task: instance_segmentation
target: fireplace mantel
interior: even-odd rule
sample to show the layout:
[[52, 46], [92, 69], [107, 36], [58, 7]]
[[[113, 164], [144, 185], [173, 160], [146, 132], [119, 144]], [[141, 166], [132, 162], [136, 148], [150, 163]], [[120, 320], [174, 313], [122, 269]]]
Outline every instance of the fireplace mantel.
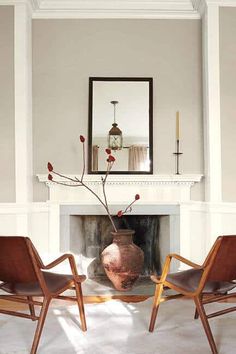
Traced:
[[[197, 174], [189, 174], [173, 175], [169, 174], [163, 175], [109, 175], [106, 184], [107, 194], [110, 202], [129, 202], [135, 194], [139, 193], [143, 202], [185, 202], [191, 200], [190, 190], [193, 185], [201, 181], [203, 175]], [[84, 200], [94, 202], [94, 196], [84, 188], [69, 188], [63, 185], [57, 184], [52, 181], [49, 181], [46, 174], [38, 174], [37, 176], [39, 181], [45, 183], [49, 189], [49, 201], [62, 202], [79, 201]], [[83, 181], [98, 194], [102, 193], [101, 175], [85, 175]], [[62, 177], [55, 176], [54, 181], [66, 182]], [[76, 176], [69, 174], [65, 176], [73, 178]], [[73, 186], [75, 182], [68, 182], [69, 185]]]
[[[114, 175], [110, 174], [107, 180], [107, 184], [141, 184], [145, 185], [150, 184], [178, 184], [182, 183], [194, 185], [193, 184], [200, 181], [203, 175], [199, 174], [166, 174], [144, 175], [146, 174], [138, 175]], [[84, 175], [84, 182], [91, 184], [101, 184], [101, 175], [89, 175]], [[50, 181], [49, 182], [47, 174], [36, 174], [40, 182], [44, 182], [49, 185], [54, 183]], [[63, 177], [54, 176], [54, 179], [58, 181], [66, 181]], [[73, 178], [76, 176], [73, 174], [63, 174], [68, 177]], [[73, 182], [70, 183], [73, 184]]]
[[[191, 189], [195, 183], [199, 183], [203, 176], [199, 174], [187, 174], [175, 175], [167, 174], [165, 175], [109, 175], [106, 184], [107, 197], [111, 213], [115, 215], [118, 210], [124, 209], [133, 199], [136, 194], [140, 194], [140, 200], [134, 205], [131, 214], [135, 215], [157, 215], [161, 217], [161, 221], [160, 228], [162, 236], [162, 251], [163, 255], [170, 253], [179, 253], [190, 259], [191, 243], [190, 231], [191, 219], [191, 214], [190, 210], [193, 202], [191, 199]], [[37, 175], [39, 182], [44, 184], [48, 187], [49, 195], [47, 204], [49, 209], [49, 230], [50, 234], [49, 245], [50, 249], [64, 251], [69, 250], [74, 241], [72, 235], [77, 226], [73, 224], [77, 216], [86, 215], [105, 215], [104, 209], [92, 193], [85, 188], [81, 187], [73, 187], [73, 182], [71, 182], [71, 187], [59, 184], [49, 181], [46, 174], [44, 175]], [[101, 175], [84, 175], [84, 182], [96, 193], [103, 197], [102, 192], [102, 188]], [[64, 182], [66, 179], [54, 177], [56, 181]], [[70, 177], [76, 177], [73, 175], [66, 175]]]

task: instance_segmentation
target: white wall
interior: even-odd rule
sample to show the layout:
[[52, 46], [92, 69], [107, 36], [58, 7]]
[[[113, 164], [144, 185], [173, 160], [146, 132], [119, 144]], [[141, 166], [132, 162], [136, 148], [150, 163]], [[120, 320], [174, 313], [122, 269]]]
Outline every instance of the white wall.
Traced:
[[236, 165], [235, 161], [236, 141], [236, 70], [236, 8], [221, 8], [220, 13], [220, 60], [221, 106], [221, 119], [222, 153], [222, 184], [223, 200], [227, 202], [236, 202]]
[[[173, 153], [175, 149], [175, 111], [180, 110], [180, 134], [182, 155], [180, 165], [181, 173], [203, 173], [203, 142], [202, 109], [201, 52], [201, 20], [195, 20], [40, 20], [34, 19], [33, 24], [33, 78], [34, 174], [41, 173], [46, 173], [46, 164], [49, 159], [57, 169], [65, 173], [80, 174], [82, 166], [82, 157], [79, 139], [80, 134], [87, 136], [88, 118], [88, 76], [101, 76], [154, 77], [154, 173], [175, 173], [175, 161]], [[47, 200], [47, 192], [44, 186], [35, 181], [34, 190], [34, 201]], [[203, 187], [199, 185], [193, 189], [193, 199], [204, 199]]]
[[[154, 173], [174, 173], [174, 161], [175, 111], [180, 110], [180, 123], [181, 149], [184, 153], [181, 159], [181, 173], [203, 173], [202, 103], [201, 66], [201, 20], [33, 20], [33, 65], [34, 173], [46, 173], [46, 164], [48, 160], [65, 173], [80, 173], [82, 163], [79, 139], [80, 134], [87, 135], [88, 115], [88, 76], [143, 76], [154, 77]], [[20, 206], [15, 203], [14, 178], [14, 134], [13, 27], [13, 7], [0, 6], [0, 63], [1, 107], [0, 111], [1, 137], [1, 168], [0, 201], [14, 203], [1, 203], [0, 214], [0, 233], [7, 235], [17, 234], [19, 227], [27, 214], [29, 221], [29, 235], [41, 251], [52, 251], [59, 246], [50, 240], [50, 235], [60, 233], [49, 220], [58, 218], [58, 205], [43, 203], [36, 203]], [[224, 200], [236, 200], [234, 158], [235, 142], [235, 121], [234, 117], [235, 107], [235, 8], [220, 10], [221, 26], [221, 90], [223, 190]], [[215, 205], [199, 202], [192, 202], [182, 208], [187, 221], [181, 228], [186, 241], [181, 252], [184, 256], [197, 261], [202, 260], [217, 235], [236, 232], [236, 214], [235, 203], [222, 203]], [[35, 181], [34, 200], [47, 200], [47, 188]], [[192, 200], [205, 199], [201, 184], [197, 184], [192, 193]]]
[[0, 164], [1, 168], [0, 179], [0, 202], [15, 202], [15, 160], [14, 155], [15, 151], [14, 134], [14, 10], [13, 6], [0, 6]]

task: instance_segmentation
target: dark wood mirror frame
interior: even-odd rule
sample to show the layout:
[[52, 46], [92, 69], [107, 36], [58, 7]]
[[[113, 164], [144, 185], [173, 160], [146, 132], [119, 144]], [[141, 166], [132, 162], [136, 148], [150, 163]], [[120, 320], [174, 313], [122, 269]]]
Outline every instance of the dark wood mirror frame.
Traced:
[[153, 79], [144, 77], [89, 77], [89, 107], [88, 112], [89, 110], [88, 131], [88, 174], [103, 174], [107, 171], [103, 170], [93, 170], [92, 166], [93, 150], [93, 102], [94, 96], [93, 92], [94, 86], [94, 82], [100, 81], [107, 82], [115, 82], [113, 81], [122, 82], [148, 82], [148, 91], [149, 111], [148, 116], [149, 114], [148, 121], [149, 129], [148, 133], [149, 143], [148, 155], [149, 159], [149, 170], [142, 171], [128, 170], [117, 170], [112, 169], [109, 174], [153, 174]]

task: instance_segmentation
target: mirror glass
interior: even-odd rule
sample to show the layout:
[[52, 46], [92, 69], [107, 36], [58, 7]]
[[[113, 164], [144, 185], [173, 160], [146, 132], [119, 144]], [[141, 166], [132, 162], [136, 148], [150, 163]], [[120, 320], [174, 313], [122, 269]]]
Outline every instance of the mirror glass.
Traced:
[[89, 80], [89, 130], [88, 173], [93, 174], [105, 173], [107, 166], [107, 156], [105, 149], [110, 148], [116, 160], [110, 173], [117, 174], [149, 174], [153, 173], [153, 167], [152, 158], [153, 152], [152, 125], [153, 119], [152, 114], [153, 110], [152, 103], [153, 82], [152, 78], [105, 78], [91, 77]]

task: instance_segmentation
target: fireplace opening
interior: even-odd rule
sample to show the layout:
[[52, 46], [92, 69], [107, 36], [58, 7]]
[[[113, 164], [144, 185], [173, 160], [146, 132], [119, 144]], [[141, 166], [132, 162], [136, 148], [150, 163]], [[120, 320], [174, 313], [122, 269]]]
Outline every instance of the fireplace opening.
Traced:
[[[82, 256], [83, 258], [88, 260], [86, 272], [89, 279], [106, 277], [100, 258], [101, 253], [105, 247], [112, 243], [112, 234], [111, 236], [112, 227], [109, 218], [105, 215], [74, 215], [70, 217], [70, 224], [71, 236], [70, 245], [71, 251]], [[126, 215], [121, 218], [115, 217], [114, 218], [117, 229], [131, 229], [135, 231], [133, 242], [143, 250], [144, 254], [144, 263], [141, 276], [146, 277], [153, 273], [161, 274], [161, 249], [160, 245], [161, 241], [161, 232], [162, 227], [160, 221], [163, 216], [153, 215]]]

